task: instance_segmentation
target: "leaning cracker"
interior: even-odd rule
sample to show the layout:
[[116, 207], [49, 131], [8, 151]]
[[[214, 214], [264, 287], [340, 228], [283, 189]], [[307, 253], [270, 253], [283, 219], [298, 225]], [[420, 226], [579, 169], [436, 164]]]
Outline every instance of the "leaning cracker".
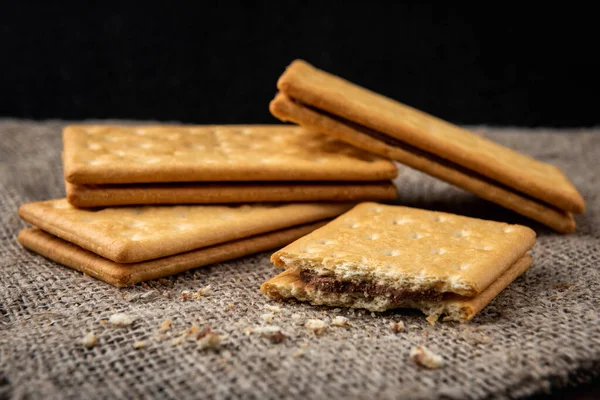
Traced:
[[108, 283], [117, 287], [126, 287], [144, 281], [152, 280], [180, 273], [195, 268], [225, 261], [283, 246], [321, 226], [325, 222], [316, 222], [216, 245], [154, 260], [129, 264], [120, 264], [99, 256], [80, 247], [44, 232], [37, 228], [29, 228], [22, 230], [19, 234], [18, 239], [21, 245], [54, 261]]
[[369, 292], [376, 302], [368, 306], [372, 309], [379, 311], [395, 307], [395, 300], [439, 300], [446, 292], [472, 297], [482, 292], [505, 271], [523, 257], [535, 243], [535, 232], [523, 226], [483, 220], [444, 213], [397, 206], [387, 206], [375, 203], [362, 203], [322, 228], [302, 238], [273, 254], [271, 260], [276, 266], [299, 271], [303, 280], [327, 290]]
[[210, 206], [195, 205], [187, 206], [156, 206], [107, 208], [86, 210], [73, 207], [64, 199], [26, 203], [19, 208], [21, 218], [45, 231], [118, 263], [131, 263], [163, 257], [212, 245], [328, 218], [336, 216], [349, 209], [353, 205], [346, 203], [305, 203], [272, 205]]
[[391, 179], [396, 176], [397, 170], [391, 162], [325, 136], [298, 127], [281, 125], [221, 126], [184, 126], [178, 125], [134, 126], [71, 125], [63, 130], [65, 179], [69, 182], [79, 184], [115, 184], [165, 182], [250, 181], [375, 181]]
[[309, 129], [321, 132], [373, 153], [396, 160], [411, 167], [422, 171], [469, 191], [487, 200], [498, 204], [546, 225], [559, 232], [566, 233], [574, 231], [576, 225], [572, 214], [518, 192], [507, 186], [501, 185], [480, 174], [469, 170], [427, 153], [417, 151], [413, 148], [386, 143], [365, 133], [365, 129], [358, 126], [345, 123], [331, 116], [325, 115], [293, 101], [287, 96], [279, 92], [270, 105], [271, 112], [280, 119], [297, 123], [302, 125]]
[[584, 200], [573, 185], [558, 168], [507, 148], [457, 126], [349, 82], [341, 78], [320, 70], [301, 60], [295, 60], [286, 70], [277, 83], [278, 89], [296, 101], [306, 104], [322, 112], [331, 114], [344, 121], [371, 129], [384, 136], [379, 140], [398, 140], [426, 152], [434, 154], [471, 170], [476, 171], [493, 180], [567, 211], [580, 213], [584, 211], [585, 205]]
[[[417, 300], [405, 303], [406, 307], [419, 309], [435, 320], [441, 315], [446, 315], [444, 321], [453, 321], [464, 322], [470, 320], [493, 300], [504, 289], [531, 266], [531, 256], [525, 255], [500, 275], [496, 280], [480, 293], [470, 298], [457, 295], [447, 296], [437, 301]], [[275, 299], [295, 299], [309, 302], [314, 305], [345, 306], [353, 307], [357, 306], [356, 299], [342, 293], [322, 293], [302, 280], [298, 271], [288, 269], [264, 283], [261, 287], [262, 292]]]
[[329, 182], [325, 183], [311, 182], [282, 183], [276, 182], [252, 183], [248, 182], [214, 183], [179, 183], [157, 184], [115, 185], [77, 185], [66, 182], [67, 199], [73, 206], [85, 208], [125, 205], [156, 204], [218, 204], [272, 202], [346, 201], [384, 200], [394, 199], [396, 195], [396, 187], [389, 181], [377, 182]]

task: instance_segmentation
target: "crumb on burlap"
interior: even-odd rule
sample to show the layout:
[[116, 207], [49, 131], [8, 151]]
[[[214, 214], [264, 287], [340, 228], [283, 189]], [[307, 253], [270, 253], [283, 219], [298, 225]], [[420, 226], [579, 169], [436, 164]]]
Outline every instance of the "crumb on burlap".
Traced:
[[341, 316], [335, 316], [337, 317], [333, 318], [332, 323], [330, 323], [334, 326], [341, 327], [347, 326], [349, 323], [349, 319], [345, 317]]
[[410, 360], [414, 362], [423, 367], [430, 369], [434, 369], [442, 367], [444, 364], [442, 357], [434, 353], [424, 346], [416, 346], [411, 349], [410, 354]]
[[268, 304], [266, 304], [265, 307], [269, 312], [274, 313], [279, 313], [283, 310], [280, 307]]
[[400, 333], [405, 332], [405, 326], [403, 321], [399, 321], [397, 322], [391, 322], [389, 325], [391, 329], [394, 333]]
[[194, 292], [190, 290], [184, 290], [180, 292], [180, 297], [181, 301], [197, 300], [203, 297], [210, 296], [212, 292], [211, 286], [210, 285], [203, 288], [198, 289], [196, 292]]
[[117, 313], [112, 315], [111, 315], [109, 319], [110, 324], [116, 327], [124, 327], [132, 325], [135, 321], [136, 317], [129, 314], [123, 313]]
[[266, 322], [270, 323], [272, 322], [275, 315], [272, 313], [265, 313], [260, 316], [260, 318]]
[[439, 314], [431, 314], [433, 315], [429, 315], [426, 319], [428, 323], [429, 322], [430, 325], [435, 325], [439, 318]]
[[326, 322], [322, 320], [316, 319], [310, 319], [306, 322], [305, 326], [314, 334], [319, 335], [323, 333], [327, 330], [328, 326]]
[[170, 319], [166, 319], [166, 320], [162, 322], [160, 326], [158, 331], [162, 333], [163, 333], [169, 330], [171, 325], [172, 320]]
[[302, 348], [307, 348], [309, 345], [309, 343], [305, 342], [302, 343], [298, 346]]
[[235, 304], [231, 303], [227, 304], [227, 308], [230, 312], [231, 311], [235, 309]]
[[252, 328], [248, 327], [244, 328], [243, 332], [247, 336], [254, 334], [260, 335], [269, 339], [274, 343], [280, 343], [284, 341], [287, 337], [282, 331], [281, 327], [275, 326], [264, 326], [262, 327], [258, 327]]
[[136, 349], [140, 349], [145, 347], [146, 345], [145, 341], [136, 341], [134, 344], [134, 348]]
[[204, 327], [201, 331], [197, 333], [196, 337], [198, 346], [201, 350], [208, 349], [218, 349], [221, 345], [222, 340], [222, 336], [212, 331], [211, 327]]
[[173, 339], [172, 338], [171, 344], [175, 346], [176, 345], [180, 345], [182, 342], [183, 338], [182, 337], [178, 337]]
[[299, 358], [303, 356], [303, 351], [300, 349], [298, 349], [294, 352], [293, 357], [295, 358]]
[[90, 332], [86, 334], [82, 340], [82, 342], [83, 346], [89, 349], [97, 345], [97, 339], [96, 335], [92, 332]]

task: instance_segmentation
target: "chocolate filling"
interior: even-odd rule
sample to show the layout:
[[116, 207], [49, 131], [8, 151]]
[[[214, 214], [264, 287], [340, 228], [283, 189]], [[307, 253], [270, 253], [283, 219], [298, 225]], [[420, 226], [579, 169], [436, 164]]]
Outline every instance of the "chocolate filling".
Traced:
[[556, 206], [518, 190], [463, 166], [413, 146], [409, 144], [370, 128], [359, 124], [323, 110], [312, 106], [292, 98], [292, 100], [299, 105], [326, 116], [361, 132], [362, 133], [388, 145], [399, 148], [406, 151], [429, 160], [435, 163], [446, 166], [484, 182], [511, 192], [564, 214], [565, 212]]
[[431, 301], [438, 301], [442, 299], [443, 293], [431, 289], [420, 291], [414, 291], [407, 289], [399, 289], [387, 286], [364, 281], [360, 282], [344, 281], [334, 277], [328, 276], [320, 276], [311, 271], [303, 270], [300, 273], [301, 280], [307, 285], [313, 286], [320, 291], [332, 293], [362, 293], [369, 297], [382, 296], [390, 298], [393, 303], [399, 304], [406, 300], [418, 301], [422, 300]]

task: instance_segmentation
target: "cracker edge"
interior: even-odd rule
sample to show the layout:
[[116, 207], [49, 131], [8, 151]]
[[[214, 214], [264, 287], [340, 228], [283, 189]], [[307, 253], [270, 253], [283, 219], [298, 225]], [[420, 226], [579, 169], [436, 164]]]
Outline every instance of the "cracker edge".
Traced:
[[346, 185], [338, 182], [333, 182], [321, 185], [300, 182], [274, 186], [267, 183], [255, 183], [249, 182], [243, 185], [211, 184], [178, 184], [167, 187], [152, 184], [142, 185], [127, 185], [93, 186], [73, 184], [65, 180], [67, 200], [73, 206], [83, 208], [130, 205], [169, 204], [211, 204], [234, 203], [277, 202], [357, 201], [378, 200], [394, 200], [397, 196], [396, 187], [391, 181], [383, 182], [367, 182]]
[[[445, 306], [442, 314], [449, 311], [449, 307], [453, 307], [459, 310], [449, 315], [451, 320], [465, 322], [470, 320], [485, 307], [500, 293], [517, 278], [530, 268], [532, 264], [532, 257], [528, 254], [526, 254], [518, 260], [483, 291], [473, 298], [466, 298], [458, 296], [452, 299], [439, 301]], [[276, 300], [282, 300], [296, 297], [287, 296], [283, 295], [280, 291], [285, 290], [291, 293], [292, 289], [299, 289], [304, 290], [305, 286], [295, 271], [287, 270], [264, 282], [261, 286], [260, 291], [269, 297]], [[307, 295], [307, 302], [311, 301]], [[338, 304], [334, 307], [340, 307]]]

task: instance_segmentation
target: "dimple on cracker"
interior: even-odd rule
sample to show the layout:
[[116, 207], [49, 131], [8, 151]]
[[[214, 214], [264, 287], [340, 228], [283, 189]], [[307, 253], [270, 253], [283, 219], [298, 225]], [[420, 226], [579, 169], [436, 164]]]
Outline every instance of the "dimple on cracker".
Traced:
[[210, 205], [121, 207], [85, 210], [73, 207], [64, 199], [45, 201], [28, 203], [21, 206], [19, 212], [20, 217], [26, 221], [51, 234], [118, 263], [133, 263], [167, 256], [251, 236], [337, 216], [353, 206], [347, 203], [332, 203], [262, 204], [231, 206]]
[[77, 184], [123, 184], [160, 182], [303, 181], [378, 181], [391, 179], [397, 175], [396, 167], [389, 161], [339, 141], [299, 127], [283, 125], [213, 126], [185, 126], [179, 125], [133, 126], [71, 125], [63, 130], [64, 153], [63, 157], [66, 182]]
[[539, 161], [493, 142], [459, 127], [375, 93], [313, 67], [302, 61], [294, 61], [277, 82], [280, 91], [270, 105], [271, 113], [283, 121], [292, 121], [305, 127], [331, 136], [378, 155], [391, 158], [423, 171], [545, 224], [561, 232], [570, 232], [576, 228], [571, 212], [580, 213], [584, 211], [585, 202], [577, 190], [558, 168]]
[[323, 225], [326, 222], [316, 222], [236, 240], [158, 259], [128, 264], [116, 263], [36, 228], [28, 228], [21, 231], [18, 237], [19, 242], [22, 246], [56, 262], [118, 287], [125, 287], [141, 282], [160, 278], [180, 273], [192, 269], [237, 258], [283, 246]]
[[262, 291], [275, 298], [296, 298], [318, 304], [364, 308], [375, 311], [407, 307], [420, 309], [433, 318], [445, 313], [452, 319], [468, 320], [531, 264], [527, 253], [535, 243], [535, 233], [527, 227], [477, 219], [444, 213], [397, 206], [388, 206], [375, 203], [363, 203], [321, 228], [274, 253], [271, 259], [276, 266], [286, 268], [286, 272], [263, 284]]

